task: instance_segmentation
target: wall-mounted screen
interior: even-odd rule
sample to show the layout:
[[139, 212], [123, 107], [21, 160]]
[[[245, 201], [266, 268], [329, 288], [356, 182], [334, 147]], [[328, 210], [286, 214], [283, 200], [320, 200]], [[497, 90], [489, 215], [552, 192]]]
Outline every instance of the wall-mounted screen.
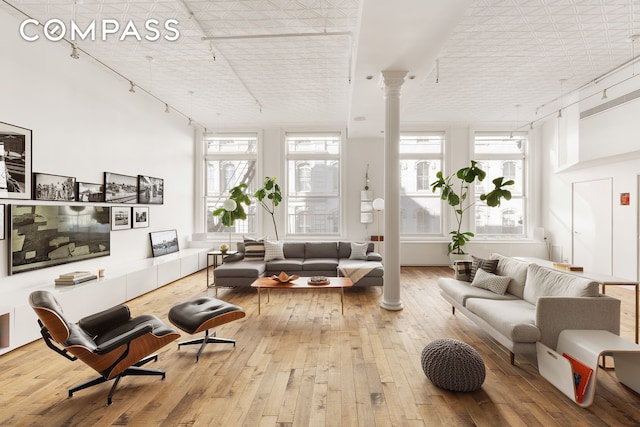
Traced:
[[110, 251], [110, 208], [81, 205], [10, 205], [10, 233], [11, 247], [10, 270], [11, 274], [109, 255]]
[[149, 233], [153, 257], [156, 257], [179, 251], [178, 242], [177, 232], [174, 228], [174, 230], [169, 230], [153, 232]]

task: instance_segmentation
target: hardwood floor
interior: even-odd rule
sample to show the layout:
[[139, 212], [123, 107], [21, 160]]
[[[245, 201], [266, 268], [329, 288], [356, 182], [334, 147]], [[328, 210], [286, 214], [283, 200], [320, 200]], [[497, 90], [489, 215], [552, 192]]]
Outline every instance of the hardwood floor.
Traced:
[[[259, 316], [255, 290], [222, 289], [217, 297], [244, 307], [247, 317], [219, 327], [218, 336], [237, 339], [236, 348], [226, 344], [209, 344], [196, 364], [197, 345], [179, 348], [173, 343], [159, 351], [159, 360], [147, 366], [167, 370], [165, 381], [154, 377], [125, 377], [121, 382], [110, 407], [104, 406], [111, 382], [84, 390], [67, 399], [67, 388], [94, 376], [94, 372], [80, 362], [70, 362], [47, 349], [41, 339], [0, 357], [0, 425], [67, 426], [393, 426], [499, 426], [639, 425], [640, 419], [640, 396], [618, 382], [613, 371], [599, 371], [595, 403], [586, 410], [575, 405], [539, 375], [532, 359], [518, 355], [516, 367], [509, 364], [509, 353], [462, 315], [452, 315], [450, 307], [439, 295], [436, 278], [451, 273], [448, 268], [402, 268], [402, 311], [392, 312], [380, 308], [381, 288], [346, 290], [344, 316], [340, 314], [340, 295], [334, 290], [292, 291], [272, 292], [269, 304], [264, 302]], [[482, 389], [471, 393], [453, 393], [435, 387], [423, 374], [420, 361], [421, 351], [428, 342], [441, 337], [452, 337], [468, 343], [480, 352], [488, 372]], [[166, 321], [170, 306], [201, 295], [214, 296], [214, 290], [206, 290], [204, 272], [200, 272], [129, 302], [133, 314], [154, 313]], [[609, 286], [607, 293], [623, 300], [622, 336], [633, 341], [633, 291]], [[182, 339], [191, 338], [182, 332]]]

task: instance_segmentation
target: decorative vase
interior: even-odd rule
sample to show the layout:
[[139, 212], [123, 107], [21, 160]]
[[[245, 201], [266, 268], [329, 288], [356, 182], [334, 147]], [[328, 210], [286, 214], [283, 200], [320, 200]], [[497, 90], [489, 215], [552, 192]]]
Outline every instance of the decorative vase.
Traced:
[[226, 253], [228, 251], [229, 247], [226, 243], [224, 243], [220, 245], [219, 248], [222, 253]]

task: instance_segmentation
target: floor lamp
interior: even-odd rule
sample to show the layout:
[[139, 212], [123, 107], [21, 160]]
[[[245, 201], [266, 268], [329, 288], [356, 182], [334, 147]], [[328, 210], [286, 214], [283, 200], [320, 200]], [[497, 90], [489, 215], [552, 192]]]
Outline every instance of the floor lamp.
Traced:
[[[232, 199], [228, 199], [223, 203], [223, 207], [226, 212], [225, 214], [228, 215], [230, 220], [232, 219], [231, 214], [237, 207], [237, 202]], [[231, 226], [233, 223], [233, 221], [230, 221], [229, 230], [229, 245], [228, 250], [232, 249], [231, 248]]]
[[373, 200], [372, 205], [373, 209], [377, 211], [378, 232], [377, 233], [377, 252], [381, 254], [380, 245], [381, 238], [380, 231], [380, 221], [381, 213], [384, 209], [384, 200], [381, 198], [377, 198]]

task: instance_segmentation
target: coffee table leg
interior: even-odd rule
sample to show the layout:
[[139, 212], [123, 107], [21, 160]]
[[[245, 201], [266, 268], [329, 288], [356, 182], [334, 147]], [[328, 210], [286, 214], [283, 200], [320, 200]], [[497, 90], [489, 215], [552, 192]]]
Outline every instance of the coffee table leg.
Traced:
[[341, 294], [341, 303], [342, 315], [344, 315], [344, 287], [342, 287], [340, 288]]
[[261, 293], [261, 289], [262, 288], [258, 287], [258, 313], [260, 316], [261, 312], [261, 308], [260, 310], [261, 303], [260, 299], [261, 299], [260, 295]]

